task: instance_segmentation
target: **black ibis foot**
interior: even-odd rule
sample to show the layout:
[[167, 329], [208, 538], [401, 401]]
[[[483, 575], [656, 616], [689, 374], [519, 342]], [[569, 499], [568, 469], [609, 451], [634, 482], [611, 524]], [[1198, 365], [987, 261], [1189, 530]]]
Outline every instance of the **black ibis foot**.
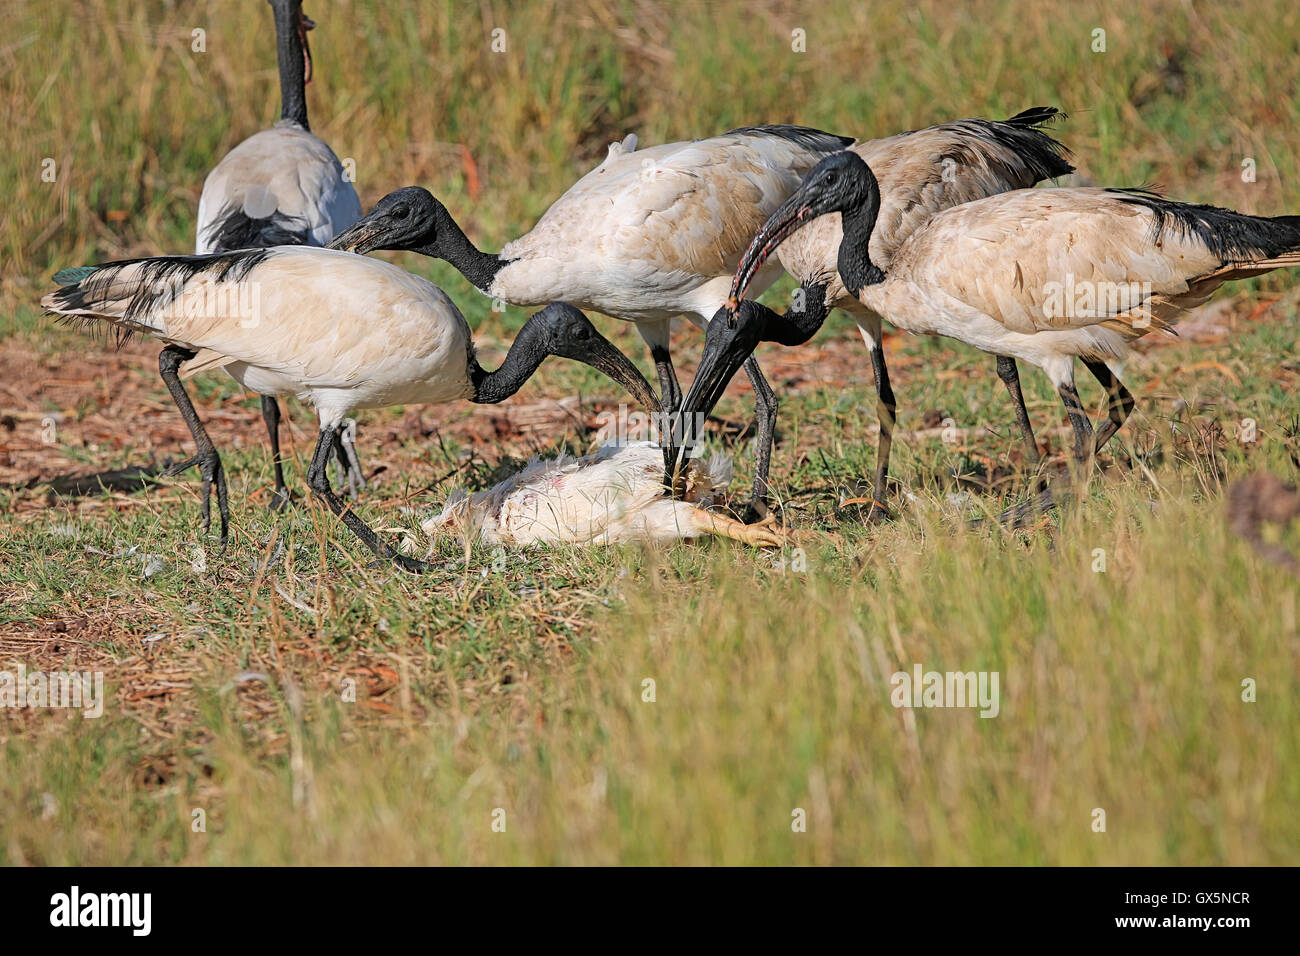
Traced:
[[1045, 514], [1057, 504], [1050, 489], [1036, 494], [1026, 501], [1005, 510], [998, 515], [998, 523], [1009, 529], [1014, 530], [1028, 527], [1036, 522], [1041, 515]]
[[425, 573], [434, 569], [433, 565], [426, 562], [403, 555], [395, 554], [391, 560], [401, 569], [410, 573], [419, 574]]
[[215, 449], [210, 449], [169, 467], [163, 474], [167, 477], [173, 477], [196, 465], [199, 469], [202, 481], [200, 494], [201, 498], [202, 530], [205, 535], [210, 532], [212, 491], [215, 485], [219, 513], [221, 550], [224, 551], [228, 543], [229, 510], [228, 505], [228, 488], [221, 460]]
[[372, 552], [376, 554], [376, 559], [367, 563], [366, 568], [374, 570], [383, 570], [395, 565], [400, 569], [415, 574], [422, 574], [435, 570], [435, 566], [427, 562], [404, 555], [388, 544], [377, 539], [370, 545]]
[[355, 450], [356, 422], [352, 419], [346, 419], [339, 430], [339, 442], [335, 445], [334, 454], [337, 470], [337, 481], [340, 487], [346, 485], [349, 498], [355, 502], [359, 500], [359, 490], [366, 489], [366, 482]]
[[[1069, 496], [1072, 483], [1069, 473], [1066, 472], [1054, 477], [1044, 477], [1044, 488], [1025, 501], [1002, 512], [997, 519], [1000, 524], [1011, 530], [1026, 528], [1034, 524], [1039, 518], [1055, 508], [1060, 507]], [[977, 525], [982, 522], [978, 519], [971, 525]]]

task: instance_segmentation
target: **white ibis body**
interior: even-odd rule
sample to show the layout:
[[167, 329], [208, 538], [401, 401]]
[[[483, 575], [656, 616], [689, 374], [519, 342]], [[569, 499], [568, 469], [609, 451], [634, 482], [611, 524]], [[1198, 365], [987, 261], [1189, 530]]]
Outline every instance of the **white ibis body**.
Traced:
[[[477, 250], [441, 203], [423, 189], [408, 186], [383, 198], [367, 216], [332, 241], [332, 247], [355, 251], [410, 250], [447, 260], [483, 293], [522, 306], [558, 299], [636, 324], [656, 363], [664, 409], [675, 412], [681, 398], [669, 351], [670, 319], [684, 314], [702, 328], [728, 298], [731, 276], [755, 230], [793, 191], [821, 157], [849, 145], [853, 140], [794, 125], [741, 128], [710, 139], [673, 143], [635, 151], [635, 136], [610, 146], [607, 158], [556, 200], [531, 231], [492, 254]], [[746, 367], [756, 390], [760, 456], [753, 494], [760, 502], [766, 494], [767, 455], [776, 411], [774, 396], [755, 362]], [[754, 279], [763, 288], [781, 273], [774, 262]]]
[[[305, 91], [311, 77], [311, 56], [307, 33], [315, 24], [303, 13], [301, 0], [270, 0], [275, 23], [282, 106], [280, 119], [273, 127], [251, 135], [227, 153], [206, 178], [199, 202], [195, 251], [202, 254], [294, 244], [322, 246], [361, 215], [360, 200], [332, 148], [310, 131]], [[174, 473], [192, 463], [198, 464], [206, 482], [216, 481], [224, 542], [227, 522], [225, 477], [218, 454], [178, 380], [167, 382], [199, 448], [196, 457], [169, 470]], [[280, 409], [274, 392], [260, 392], [263, 416], [271, 443], [275, 489], [270, 507], [279, 510], [291, 500], [284, 480], [279, 443]], [[180, 357], [180, 381], [202, 371], [225, 367], [230, 358], [205, 349], [191, 356], [176, 354], [160, 361], [160, 365], [174, 366]], [[354, 498], [357, 486], [364, 483], [350, 439], [356, 428], [350, 423], [343, 436], [349, 482]], [[163, 373], [165, 378], [176, 379], [175, 371]]]
[[[1062, 115], [1053, 107], [1033, 107], [1003, 121], [969, 118], [856, 144], [848, 150], [865, 160], [878, 175], [881, 209], [869, 243], [872, 261], [886, 270], [904, 240], [942, 210], [1007, 191], [1024, 188], [1072, 172], [1065, 148], [1043, 130]], [[869, 352], [878, 400], [879, 433], [873, 501], [867, 520], [875, 521], [885, 517], [886, 483], [897, 406], [881, 344], [881, 317], [846, 291], [837, 264], [843, 230], [839, 214], [829, 214], [812, 221], [781, 244], [776, 253], [785, 269], [801, 284], [796, 303], [785, 315], [804, 338], [812, 338], [834, 306], [853, 313]], [[1030, 461], [1037, 463], [1039, 455], [1021, 393], [1016, 362], [1008, 356], [998, 356], [997, 368], [1010, 393]]]
[[41, 302], [49, 313], [107, 324], [127, 333], [141, 332], [184, 350], [210, 349], [230, 359], [227, 371], [249, 389], [270, 394], [293, 394], [315, 406], [321, 432], [307, 477], [314, 492], [380, 556], [394, 558], [410, 570], [422, 570], [420, 565], [397, 555], [332, 494], [325, 468], [330, 454], [339, 445], [338, 426], [356, 410], [411, 403], [440, 403], [463, 399], [483, 403], [499, 402], [518, 390], [549, 354], [567, 357], [592, 365], [629, 389], [640, 402], [654, 405], [654, 393], [629, 360], [599, 334], [580, 310], [555, 303], [528, 319], [499, 370], [489, 373], [479, 366], [466, 320], [444, 292], [424, 279], [382, 261], [326, 249], [288, 246], [204, 256], [157, 258], [106, 264], [79, 282], [46, 295]]
[[[839, 211], [843, 220], [843, 237], [837, 257], [839, 275], [861, 303], [906, 332], [947, 336], [991, 353], [1029, 362], [1041, 368], [1056, 386], [1074, 429], [1077, 460], [1095, 454], [1121, 426], [1135, 401], [1106, 363], [1124, 356], [1128, 342], [1155, 329], [1169, 329], [1183, 311], [1202, 302], [1225, 282], [1300, 264], [1300, 216], [1257, 217], [1215, 207], [1172, 202], [1147, 191], [1085, 188], [1018, 190], [967, 203], [936, 214], [900, 244], [885, 272], [871, 258], [870, 241], [882, 202], [874, 174], [861, 158], [847, 151], [824, 160], [757, 235], [736, 276], [738, 294], [743, 297], [750, 274], [783, 240], [820, 216]], [[713, 322], [701, 367], [684, 409], [707, 412], [738, 365], [760, 339], [796, 344], [804, 337], [788, 320], [743, 301], [731, 321]], [[1108, 421], [1095, 434], [1074, 387], [1074, 359], [1081, 359], [1109, 392]]]

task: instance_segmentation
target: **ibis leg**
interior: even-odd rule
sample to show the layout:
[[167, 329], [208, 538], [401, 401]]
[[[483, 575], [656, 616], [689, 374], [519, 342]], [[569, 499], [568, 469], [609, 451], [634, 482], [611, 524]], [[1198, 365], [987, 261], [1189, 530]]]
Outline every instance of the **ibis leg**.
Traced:
[[403, 555], [379, 539], [378, 535], [341, 499], [333, 491], [329, 483], [328, 466], [332, 454], [341, 454], [341, 438], [335, 429], [321, 429], [306, 479], [313, 492], [379, 558], [392, 561], [404, 570], [419, 574], [430, 569], [429, 564]]
[[1039, 464], [1041, 457], [1023, 397], [1016, 360], [1009, 356], [998, 355], [997, 360], [997, 374], [1004, 384], [1012, 400], [1018, 425], [1025, 443], [1027, 459], [1035, 466]]
[[365, 482], [355, 450], [356, 422], [352, 419], [345, 419], [338, 429], [338, 440], [334, 446], [333, 458], [335, 465], [337, 482], [341, 488], [346, 485], [349, 498], [354, 502], [359, 501], [359, 488], [365, 488]]
[[1093, 440], [1093, 432], [1090, 420], [1081, 402], [1076, 388], [1071, 382], [1057, 387], [1074, 431], [1075, 439], [1074, 456], [1077, 462], [1084, 463], [1088, 460], [1092, 452]]
[[896, 419], [896, 401], [889, 378], [882, 344], [878, 341], [869, 348], [878, 400], [878, 410], [879, 432], [873, 500], [867, 519], [870, 524], [889, 519], [890, 515], [886, 506], [888, 470], [892, 446], [892, 435]]
[[673, 494], [672, 483], [678, 464], [676, 457], [680, 449], [674, 447], [682, 424], [678, 417], [683, 395], [670, 353], [671, 319], [641, 321], [635, 326], [649, 348], [655, 365], [659, 385], [660, 405], [657, 424], [665, 463], [665, 479], [669, 482], [668, 491]]
[[667, 422], [679, 410], [682, 399], [682, 393], [669, 350], [666, 346], [655, 345], [651, 347], [651, 356], [655, 364], [660, 388], [661, 408]]
[[366, 489], [366, 483], [355, 448], [356, 430], [356, 421], [352, 419], [345, 419], [340, 432], [340, 440], [350, 497], [354, 501], [358, 500], [358, 491]]
[[163, 349], [159, 357], [159, 367], [161, 375], [196, 444], [196, 455], [170, 467], [163, 474], [173, 476], [197, 465], [202, 479], [201, 498], [202, 527], [205, 534], [210, 530], [211, 516], [210, 502], [212, 490], [215, 483], [220, 523], [220, 541], [223, 549], [227, 546], [229, 521], [228, 490], [221, 460], [196, 411], [178, 375], [180, 364], [195, 356], [195, 352], [171, 344]]
[[279, 437], [279, 429], [281, 414], [276, 397], [264, 395], [261, 399], [261, 411], [267, 430], [271, 446], [275, 487], [271, 501], [267, 508], [272, 511], [282, 511], [291, 504], [292, 498], [284, 480]]
[[746, 513], [747, 523], [761, 518], [767, 513], [768, 479], [779, 401], [763, 374], [755, 358], [751, 355], [746, 361], [744, 367], [755, 392], [756, 456], [754, 481], [750, 503]]
[[1106, 389], [1108, 397], [1108, 421], [1097, 429], [1094, 446], [1094, 454], [1098, 453], [1122, 426], [1135, 406], [1135, 399], [1106, 363], [1093, 360], [1084, 360], [1084, 364], [1102, 386]]
[[637, 330], [649, 348], [656, 367], [660, 390], [660, 410], [663, 416], [661, 426], [665, 426], [672, 421], [681, 404], [682, 394], [679, 382], [670, 356], [671, 319], [642, 320], [636, 323]]

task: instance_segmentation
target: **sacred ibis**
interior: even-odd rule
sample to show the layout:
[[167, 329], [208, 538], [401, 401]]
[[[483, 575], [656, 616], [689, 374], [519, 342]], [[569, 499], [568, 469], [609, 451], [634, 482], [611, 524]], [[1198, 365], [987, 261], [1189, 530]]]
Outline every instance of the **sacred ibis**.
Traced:
[[[881, 203], [879, 222], [870, 239], [872, 260], [885, 269], [906, 237], [943, 209], [1013, 189], [1025, 188], [1072, 171], [1065, 147], [1042, 130], [1062, 115], [1053, 107], [1033, 107], [1002, 121], [969, 118], [856, 144], [849, 150], [867, 161], [878, 174]], [[818, 330], [834, 306], [852, 313], [869, 352], [878, 401], [879, 431], [874, 492], [867, 519], [870, 523], [885, 518], [886, 483], [897, 407], [881, 343], [881, 317], [847, 292], [836, 267], [843, 230], [838, 213], [817, 219], [782, 244], [777, 254], [782, 265], [801, 284], [785, 317], [808, 339]], [[997, 369], [1011, 397], [1030, 462], [1038, 463], [1039, 455], [1021, 393], [1016, 361], [1008, 356], [998, 356]]]
[[[483, 293], [519, 306], [560, 300], [636, 324], [655, 361], [665, 413], [676, 412], [681, 394], [669, 349], [670, 321], [684, 314], [702, 328], [728, 298], [731, 276], [754, 230], [789, 196], [819, 159], [852, 143], [851, 139], [804, 127], [778, 125], [741, 128], [713, 138], [667, 144], [636, 151], [635, 135], [610, 146], [607, 157], [552, 204], [531, 231], [492, 254], [478, 250], [440, 202], [418, 186], [400, 189], [383, 198], [368, 215], [331, 241], [331, 247], [365, 253], [377, 250], [409, 250], [447, 260]], [[752, 497], [759, 508], [766, 496], [768, 459], [777, 408], [775, 396], [754, 360], [745, 369], [755, 389], [758, 457]], [[767, 287], [781, 272], [775, 264], [755, 277], [756, 287]]]
[[[1300, 264], [1300, 216], [1258, 217], [1216, 207], [1173, 202], [1146, 190], [1073, 188], [1011, 191], [950, 208], [933, 216], [898, 246], [886, 271], [873, 260], [871, 239], [882, 209], [881, 191], [871, 167], [852, 151], [824, 159], [758, 233], [738, 269], [728, 317], [710, 323], [702, 365], [682, 408], [687, 413], [706, 413], [760, 340], [799, 345], [809, 337], [797, 323], [744, 299], [750, 277], [779, 245], [817, 217], [839, 212], [844, 224], [836, 265], [845, 286], [863, 305], [906, 332], [947, 336], [993, 354], [1026, 361], [1042, 369], [1057, 388], [1075, 432], [1075, 460], [1085, 461], [1103, 447], [1134, 407], [1134, 399], [1106, 362], [1124, 357], [1128, 342], [1155, 329], [1170, 329], [1182, 312], [1202, 302], [1225, 282]], [[1074, 359], [1081, 359], [1108, 391], [1108, 420], [1095, 434], [1074, 385]]]
[[342, 424], [354, 410], [412, 403], [441, 403], [464, 399], [478, 403], [497, 403], [514, 394], [550, 354], [570, 358], [601, 370], [651, 409], [659, 404], [656, 395], [632, 363], [575, 308], [558, 302], [533, 315], [518, 333], [501, 368], [489, 373], [478, 364], [467, 321], [442, 289], [387, 262], [332, 250], [299, 245], [198, 256], [149, 258], [104, 264], [80, 281], [44, 296], [42, 304], [49, 313], [108, 325], [124, 333], [142, 332], [186, 351], [209, 349], [230, 359], [225, 369], [239, 382], [259, 394], [293, 394], [316, 407], [320, 431], [307, 479], [313, 491], [376, 554], [414, 572], [426, 569], [422, 563], [397, 554], [332, 492], [326, 468], [331, 452], [338, 449]]
[[[227, 153], [206, 178], [199, 202], [195, 253], [202, 255], [251, 248], [297, 244], [321, 246], [362, 215], [359, 199], [338, 158], [328, 145], [309, 130], [305, 87], [311, 80], [312, 62], [307, 32], [316, 26], [302, 11], [302, 0], [269, 0], [274, 16], [281, 97], [281, 118], [274, 126], [248, 137]], [[172, 475], [198, 464], [203, 480], [203, 529], [206, 534], [210, 524], [209, 489], [216, 482], [223, 545], [227, 536], [228, 514], [226, 482], [221, 460], [181, 382], [199, 372], [227, 366], [233, 359], [208, 350], [194, 351], [170, 344], [160, 358], [161, 373], [197, 444], [197, 455], [168, 469]], [[279, 440], [280, 409], [274, 393], [261, 393], [261, 409], [271, 446], [275, 487], [271, 504], [273, 511], [285, 507], [290, 499], [284, 479]], [[352, 497], [364, 482], [351, 440], [356, 426], [350, 421], [345, 429], [340, 463], [345, 463]]]

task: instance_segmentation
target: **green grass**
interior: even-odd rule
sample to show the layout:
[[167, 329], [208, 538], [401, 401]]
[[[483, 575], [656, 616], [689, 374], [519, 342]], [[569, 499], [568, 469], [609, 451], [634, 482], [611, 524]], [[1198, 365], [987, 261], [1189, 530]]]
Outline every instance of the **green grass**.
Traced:
[[[1194, 486], [1171, 486], [1154, 502], [1136, 479], [1098, 495], [1053, 538], [1021, 542], [997, 532], [971, 535], [932, 505], [923, 516], [873, 536], [850, 529], [842, 546], [811, 547], [805, 572], [776, 571], [770, 559], [723, 548], [511, 555], [504, 573], [481, 575], [493, 556], [476, 550], [468, 567], [420, 581], [348, 569], [335, 547], [322, 577], [310, 538], [295, 555], [299, 570], [272, 573], [306, 604], [333, 603], [331, 615], [305, 613], [258, 587], [228, 559], [210, 576], [172, 570], [147, 585], [153, 614], [132, 613], [133, 630], [172, 629], [156, 655], [193, 661], [192, 717], [124, 714], [112, 703], [101, 721], [55, 720], [4, 745], [3, 798], [19, 812], [5, 822], [8, 862], [320, 862], [1293, 863], [1297, 754], [1294, 668], [1296, 582], [1231, 539]], [[969, 711], [898, 712], [888, 704], [888, 673], [913, 667], [1000, 672], [1001, 715], [985, 721]], [[340, 676], [358, 668], [314, 667], [309, 650], [354, 658], [358, 648], [404, 676], [387, 698], [399, 711], [381, 725], [341, 697]], [[27, 581], [36, 591], [61, 593], [92, 577], [112, 608], [143, 597], [137, 569], [50, 553], [62, 570]], [[274, 673], [271, 686], [221, 690], [243, 668]], [[145, 527], [129, 538], [163, 549], [182, 529]], [[46, 557], [37, 532], [17, 545], [37, 563]], [[1259, 681], [1258, 703], [1240, 702], [1242, 678]], [[172, 737], [142, 732], [157, 719], [182, 726]], [[808, 833], [790, 832], [793, 809], [808, 811]], [[190, 833], [193, 809], [206, 811], [208, 832]], [[1095, 807], [1107, 810], [1107, 833], [1090, 830]], [[1093, 573], [1094, 547], [1107, 549], [1107, 572]], [[490, 829], [494, 809], [506, 810], [506, 834]], [[643, 701], [644, 679], [655, 680], [655, 702]], [[48, 819], [39, 812], [46, 792], [57, 809]], [[135, 643], [125, 634], [111, 644], [120, 654]]]
[[[506, 863], [1295, 864], [1300, 843], [1296, 576], [1265, 562], [1226, 526], [1223, 489], [1250, 471], [1292, 475], [1300, 447], [1296, 426], [1295, 299], [1289, 274], [1237, 286], [1229, 337], [1154, 349], [1134, 359], [1125, 376], [1141, 404], [1085, 496], [1044, 526], [1018, 534], [965, 521], [1016, 499], [1028, 479], [1016, 474], [994, 495], [955, 497], [950, 475], [1015, 464], [1018, 436], [990, 359], [949, 343], [906, 338], [890, 342], [904, 431], [939, 413], [971, 434], [956, 446], [921, 437], [895, 442], [899, 520], [868, 528], [855, 498], [874, 467], [874, 393], [852, 322], [835, 315], [820, 336], [822, 363], [782, 369], [777, 349], [761, 353], [783, 395], [774, 480], [788, 520], [816, 534], [780, 557], [721, 542], [672, 547], [510, 552], [439, 542], [426, 578], [369, 568], [362, 548], [315, 506], [272, 517], [263, 510], [270, 469], [257, 414], [225, 376], [194, 382], [201, 413], [239, 416], [222, 451], [231, 483], [234, 534], [224, 555], [199, 537], [196, 483], [187, 476], [151, 493], [45, 504], [41, 490], [0, 489], [0, 667], [102, 669], [110, 690], [99, 720], [33, 710], [0, 712], [0, 863]], [[332, 4], [313, 10], [316, 80], [308, 94], [315, 131], [356, 164], [364, 203], [413, 181], [433, 189], [486, 248], [524, 231], [559, 193], [629, 130], [648, 144], [759, 122], [798, 122], [869, 137], [964, 115], [1002, 116], [1041, 102], [1072, 112], [1058, 133], [1098, 183], [1160, 182], [1171, 195], [1269, 214], [1300, 211], [1300, 10], [1280, 0], [1246, 5], [982, 4], [960, 15], [947, 4], [580, 3], [498, 6], [511, 51], [489, 52], [490, 14], [452, 4]], [[223, 151], [276, 116], [274, 58], [265, 3], [84, 2], [7, 4], [0, 13], [0, 79], [12, 147], [0, 156], [0, 340], [8, 358], [57, 357], [57, 377], [97, 383], [27, 407], [23, 379], [1, 382], [0, 406], [65, 416], [55, 460], [68, 472], [115, 468], [181, 452], [147, 345], [128, 345], [123, 365], [97, 370], [98, 345], [39, 316], [35, 303], [54, 269], [110, 257], [188, 250], [201, 179]], [[480, 487], [528, 452], [586, 448], [577, 430], [497, 437], [466, 409], [427, 413], [442, 434], [423, 437], [398, 408], [362, 420], [362, 462], [386, 465], [359, 505], [367, 520], [426, 545], [417, 521], [458, 482]], [[888, 676], [918, 663], [928, 669], [999, 672], [1001, 714], [893, 708]], [[447, 287], [493, 354], [527, 314], [498, 314], [443, 264], [404, 255], [396, 260]], [[613, 391], [588, 370], [551, 362], [515, 401]], [[1040, 432], [1065, 422], [1043, 376], [1025, 371], [1026, 398]], [[295, 407], [290, 485], [301, 490], [310, 414]], [[36, 424], [24, 417], [0, 436], [0, 469], [22, 448]], [[747, 441], [712, 437], [736, 458], [743, 490], [751, 468]], [[621, 328], [615, 340], [646, 369], [640, 340]], [[482, 193], [471, 198], [460, 146], [474, 158]], [[718, 412], [742, 421], [749, 400], [730, 394]], [[1255, 419], [1258, 442], [1234, 441], [1233, 424]], [[688, 368], [699, 338], [685, 331], [677, 346]], [[111, 441], [91, 428], [98, 416], [121, 424]], [[189, 52], [193, 27], [207, 29], [207, 53]], [[44, 156], [59, 161], [56, 183], [39, 179]], [[789, 52], [793, 28], [806, 30], [807, 54]], [[1107, 30], [1107, 53], [1089, 51], [1095, 27]], [[1245, 156], [1257, 160], [1257, 182], [1240, 181]], [[1257, 701], [1242, 701], [1242, 679], [1257, 681]], [[807, 812], [807, 832], [791, 831], [794, 809]], [[1300, 551], [1295, 527], [1276, 540]]]

